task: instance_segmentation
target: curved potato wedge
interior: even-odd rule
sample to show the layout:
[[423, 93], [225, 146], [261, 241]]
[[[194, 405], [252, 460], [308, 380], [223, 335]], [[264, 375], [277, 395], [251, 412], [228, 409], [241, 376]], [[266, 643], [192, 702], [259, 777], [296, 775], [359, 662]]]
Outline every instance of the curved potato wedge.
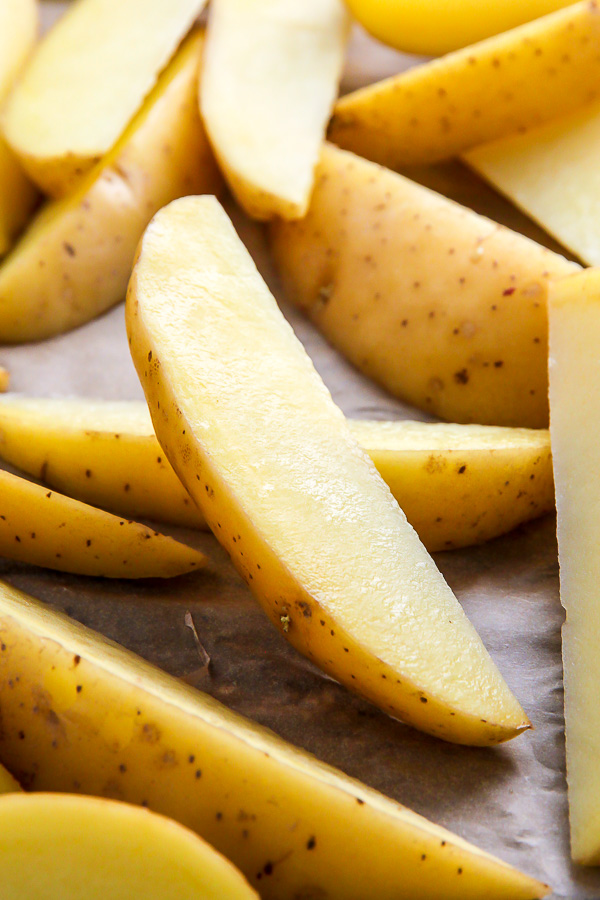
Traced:
[[374, 467], [352, 437], [341, 411], [336, 407], [215, 197], [192, 197], [174, 202], [158, 214], [144, 234], [128, 290], [127, 325], [133, 359], [145, 391], [157, 435], [173, 466], [271, 621], [288, 640], [321, 668], [386, 711], [438, 737], [466, 744], [487, 745], [511, 739], [529, 726], [528, 719], [503, 680], [465, 614]]
[[136, 897], [153, 900], [258, 900], [258, 896], [235, 867], [199, 837], [172, 820], [136, 806], [101, 798], [63, 794], [40, 793], [0, 796], [0, 865], [4, 871], [2, 881], [2, 900], [45, 900], [50, 897], [65, 900], [106, 900], [131, 900]]
[[161, 78], [143, 107], [115, 147], [70, 197], [49, 204], [39, 213], [19, 243], [0, 266], [0, 341], [9, 343], [38, 340], [69, 330], [95, 317], [123, 299], [137, 243], [153, 213], [175, 197], [190, 193], [218, 190], [221, 183], [199, 116], [196, 95], [202, 40], [201, 32], [191, 35]]
[[48, 194], [57, 198], [71, 193], [86, 172], [110, 151], [140, 108], [205, 4], [205, 0], [125, 0], [80, 0], [70, 6], [37, 47], [9, 100], [4, 115], [4, 135], [31, 178]]
[[405, 400], [449, 421], [530, 427], [547, 427], [547, 320], [545, 286], [548, 280], [577, 271], [577, 264], [390, 171], [330, 145], [324, 145], [308, 216], [298, 223], [275, 222], [270, 227], [271, 246], [287, 293], [337, 348], [363, 372]]
[[[429, 551], [467, 546], [503, 534], [519, 524], [555, 508], [549, 435], [547, 431], [459, 425], [347, 420], [353, 436], [368, 454]], [[156, 438], [146, 403], [112, 403], [71, 398], [49, 399], [12, 395], [0, 398], [0, 458], [70, 496], [132, 518], [148, 518], [190, 527], [208, 527], [201, 513], [173, 471]]]
[[344, 148], [394, 169], [431, 163], [454, 157], [472, 147], [551, 120], [599, 97], [600, 57], [597, 50], [600, 39], [600, 11], [595, 1], [585, 0], [510, 31], [346, 95], [336, 105], [329, 132], [329, 139]]
[[440, 900], [529, 900], [547, 895], [548, 888], [384, 796], [328, 766], [108, 640], [19, 591], [0, 583], [0, 684], [4, 725], [0, 733], [0, 756], [33, 791], [77, 791], [119, 798], [147, 806], [192, 828], [235, 863], [268, 900], [297, 900], [301, 897], [326, 897], [330, 900]]
[[199, 569], [207, 562], [202, 553], [138, 523], [124, 520], [4, 471], [0, 469], [0, 556], [56, 570], [88, 575], [121, 578], [170, 577]]

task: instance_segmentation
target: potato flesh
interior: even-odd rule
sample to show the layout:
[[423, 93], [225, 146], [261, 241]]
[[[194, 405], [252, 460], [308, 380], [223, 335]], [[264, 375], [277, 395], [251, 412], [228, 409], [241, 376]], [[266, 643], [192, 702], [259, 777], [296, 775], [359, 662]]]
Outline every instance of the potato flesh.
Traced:
[[477, 145], [553, 119], [599, 97], [600, 63], [597, 48], [600, 37], [600, 13], [595, 3], [585, 1], [488, 40], [347, 95], [337, 102], [330, 130], [330, 139], [344, 148], [392, 168], [426, 164], [449, 158]]
[[[504, 533], [524, 521], [554, 509], [551, 455], [548, 432], [483, 426], [347, 420], [353, 436], [368, 454], [429, 551], [467, 546]], [[42, 399], [14, 396], [0, 399], [0, 458], [70, 496], [129, 517], [155, 519], [189, 527], [207, 527], [202, 515], [172, 469], [155, 436], [146, 404], [132, 402], [114, 403], [76, 399]]]
[[550, 395], [551, 429], [556, 487], [561, 593], [561, 601], [566, 611], [566, 622], [562, 630], [564, 674], [567, 765], [571, 834], [571, 855], [576, 862], [593, 865], [600, 864], [600, 775], [597, 762], [600, 751], [600, 718], [598, 712], [598, 681], [600, 674], [598, 651], [600, 561], [598, 555], [598, 536], [600, 525], [597, 479], [600, 457], [597, 438], [600, 419], [600, 383], [598, 376], [600, 337], [600, 272], [589, 270], [553, 286], [549, 296], [550, 334]]
[[438, 900], [441, 889], [448, 900], [522, 900], [544, 896], [548, 889], [487, 854], [299, 750], [93, 632], [6, 585], [0, 585], [0, 691], [3, 697], [3, 728], [0, 734], [0, 757], [13, 766], [27, 786], [35, 790], [80, 791], [145, 804], [195, 830], [243, 870], [266, 900], [284, 900], [321, 894], [335, 900], [363, 900], [374, 893], [382, 900]]
[[583, 262], [592, 265], [600, 265], [600, 226], [597, 213], [600, 196], [600, 175], [597, 164], [597, 150], [600, 140], [600, 103], [595, 103], [546, 125], [475, 148], [465, 155], [465, 161], [498, 190], [503, 193]]
[[4, 118], [4, 130], [7, 140], [33, 179], [45, 192], [57, 197], [70, 193], [83, 175], [111, 149], [150, 93], [158, 78], [205, 4], [205, 0], [173, 0], [167, 4], [158, 0], [81, 0], [66, 12], [37, 48], [7, 106]]
[[323, 150], [307, 218], [299, 223], [273, 223], [270, 232], [272, 249], [288, 296], [311, 318], [332, 344], [365, 373], [402, 399], [450, 421], [533, 427], [547, 427], [547, 317], [544, 291], [547, 280], [576, 271], [576, 264], [396, 174], [327, 144]]
[[261, 220], [278, 215], [288, 218], [302, 218], [307, 208], [320, 148], [338, 89], [348, 29], [348, 18], [341, 0], [263, 0], [261, 5], [245, 0], [212, 0], [200, 92], [202, 113], [213, 147], [236, 198], [250, 215]]
[[365, 453], [356, 444], [345, 421], [267, 289], [216, 199], [184, 198], [160, 212], [144, 235], [128, 291], [127, 320], [133, 359], [143, 385], [158, 438], [177, 473], [274, 624], [299, 649], [335, 677], [395, 715], [438, 736], [465, 743], [486, 744], [509, 739], [529, 725], [523, 711], [506, 686], [464, 613]]
[[170, 577], [201, 568], [206, 561], [204, 555], [191, 548], [138, 523], [127, 521], [0, 470], [0, 555], [36, 565], [73, 573], [125, 578], [156, 577]]
[[0, 794], [8, 793], [18, 791], [22, 790], [21, 789], [18, 783], [10, 773], [0, 764]]
[[11, 343], [43, 339], [75, 327], [95, 317], [123, 299], [138, 240], [153, 214], [176, 196], [219, 189], [221, 182], [199, 117], [196, 94], [202, 35], [196, 32], [185, 43], [122, 138], [98, 168], [92, 172], [72, 196], [49, 204], [40, 212], [19, 243], [0, 267], [0, 341]]
[[19, 794], [0, 798], [0, 864], [5, 871], [2, 888], [3, 900], [46, 900], [51, 897], [67, 900], [103, 900], [108, 896], [113, 900], [130, 900], [133, 896], [149, 900], [221, 900], [225, 897], [235, 900], [258, 900], [258, 896], [231, 864], [195, 835], [169, 819], [139, 808], [110, 800], [70, 795], [45, 793], [34, 795]]

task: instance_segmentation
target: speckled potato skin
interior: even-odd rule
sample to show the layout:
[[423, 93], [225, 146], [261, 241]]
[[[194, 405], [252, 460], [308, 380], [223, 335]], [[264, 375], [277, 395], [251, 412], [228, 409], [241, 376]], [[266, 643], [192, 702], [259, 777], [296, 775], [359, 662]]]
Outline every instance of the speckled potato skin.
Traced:
[[188, 39], [119, 143], [74, 195], [45, 206], [0, 268], [0, 342], [14, 343], [44, 339], [83, 324], [123, 299], [137, 243], [152, 214], [172, 199], [187, 194], [219, 191], [221, 182], [198, 114], [196, 93], [202, 38], [198, 33]]
[[0, 703], [3, 725], [0, 735], [0, 755], [29, 789], [87, 793], [145, 805], [192, 828], [239, 867], [266, 900], [363, 900], [372, 896], [384, 900], [452, 900], [523, 900], [545, 896], [547, 888], [303, 752], [70, 619], [7, 586], [0, 585]]
[[597, 50], [600, 39], [600, 11], [596, 2], [581, 2], [510, 31], [347, 95], [338, 101], [329, 130], [329, 138], [338, 145], [391, 168], [425, 164], [453, 157], [474, 146], [551, 120], [597, 98], [600, 84], [600, 57]]
[[330, 342], [362, 371], [401, 398], [448, 421], [531, 427], [547, 427], [547, 320], [545, 287], [549, 279], [576, 271], [578, 265], [390, 171], [330, 145], [325, 145], [316, 177], [316, 184], [307, 218], [297, 223], [275, 222], [270, 229], [271, 246], [287, 295], [310, 317]]

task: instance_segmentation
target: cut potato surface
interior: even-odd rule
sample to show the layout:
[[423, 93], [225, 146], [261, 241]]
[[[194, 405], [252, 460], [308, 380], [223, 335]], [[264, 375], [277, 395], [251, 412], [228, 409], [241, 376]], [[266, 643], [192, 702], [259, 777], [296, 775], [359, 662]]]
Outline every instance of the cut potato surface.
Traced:
[[[550, 440], [547, 431], [459, 425], [347, 420], [354, 438], [367, 452], [428, 550], [467, 546], [502, 534], [524, 521], [554, 509]], [[0, 399], [0, 456], [13, 465], [70, 496], [129, 517], [154, 519], [190, 527], [207, 527], [204, 518], [173, 471], [156, 438], [147, 405], [134, 402], [113, 403], [71, 398], [49, 399], [11, 395]]]
[[232, 864], [197, 836], [174, 821], [141, 808], [112, 800], [64, 794], [43, 793], [34, 795], [18, 794], [0, 797], [0, 865], [3, 869], [2, 900], [83, 900], [130, 900], [135, 897], [154, 900], [258, 900], [258, 896]]
[[209, 525], [275, 625], [293, 645], [328, 672], [387, 711], [420, 728], [452, 741], [486, 745], [512, 738], [530, 725], [453, 595], [366, 454], [356, 444], [341, 412], [335, 405], [215, 198], [199, 197], [176, 201], [157, 215], [143, 237], [128, 290], [127, 323], [133, 359], [144, 388], [158, 438], [179, 477], [202, 510]]
[[21, 787], [11, 774], [0, 764], [0, 794], [9, 793], [21, 790]]
[[71, 192], [81, 177], [111, 149], [139, 109], [205, 4], [205, 0], [102, 0], [80, 0], [71, 6], [44, 38], [33, 55], [8, 103], [4, 116], [4, 131], [6, 138], [34, 181], [47, 193], [59, 197]]
[[157, 210], [175, 197], [190, 193], [215, 192], [222, 184], [199, 117], [195, 95], [203, 36], [196, 32], [185, 43], [124, 135], [98, 168], [93, 171], [72, 196], [49, 204], [40, 212], [19, 243], [0, 267], [0, 343], [40, 340], [75, 327], [95, 317], [123, 299], [137, 243], [148, 221]]
[[[474, 146], [556, 118], [599, 97], [600, 71], [600, 11], [596, 3], [586, 0], [510, 31], [347, 95], [338, 101], [330, 130], [330, 139], [344, 148], [392, 168], [424, 164], [452, 157]], [[456, 15], [453, 4], [448, 7]]]
[[547, 888], [430, 822], [306, 754], [109, 641], [7, 585], [0, 585], [0, 690], [2, 694], [3, 728], [0, 734], [0, 755], [33, 790], [74, 791], [110, 796], [145, 805], [194, 829], [242, 869], [266, 900], [294, 900], [299, 897], [326, 897], [332, 900], [362, 900], [373, 895], [383, 900], [481, 900], [525, 900], [545, 896]]
[[600, 772], [597, 765], [600, 752], [600, 716], [598, 708], [598, 684], [600, 677], [600, 660], [598, 654], [600, 559], [598, 552], [598, 537], [600, 530], [600, 502], [597, 473], [600, 467], [600, 446], [598, 442], [600, 423], [600, 270], [590, 270], [554, 284], [549, 295], [550, 341], [550, 398], [551, 430], [556, 488], [561, 601], [566, 611], [566, 622], [562, 628], [567, 762], [572, 857], [577, 863], [600, 865]]
[[557, 120], [524, 133], [483, 145], [468, 152], [464, 158], [467, 163], [580, 259], [591, 265], [600, 265], [600, 221], [598, 215], [600, 200], [600, 171], [596, 161], [600, 144], [600, 104], [596, 102]]
[[258, 4], [245, 0], [212, 0], [200, 91], [202, 114], [215, 152], [234, 194], [249, 215], [259, 219], [269, 219], [276, 215], [294, 219], [302, 217], [307, 209], [314, 173], [326, 127], [338, 90], [348, 30], [348, 16], [342, 0], [265, 0]]
[[123, 578], [170, 577], [199, 569], [207, 562], [202, 553], [137, 523], [124, 520], [4, 471], [0, 469], [0, 556], [58, 570], [81, 574]]
[[270, 229], [271, 245], [287, 294], [351, 362], [398, 397], [450, 421], [539, 428], [547, 426], [547, 321], [545, 286], [549, 279], [574, 272], [577, 266], [545, 248], [390, 171], [327, 144], [323, 149], [307, 218], [297, 223], [274, 222]]

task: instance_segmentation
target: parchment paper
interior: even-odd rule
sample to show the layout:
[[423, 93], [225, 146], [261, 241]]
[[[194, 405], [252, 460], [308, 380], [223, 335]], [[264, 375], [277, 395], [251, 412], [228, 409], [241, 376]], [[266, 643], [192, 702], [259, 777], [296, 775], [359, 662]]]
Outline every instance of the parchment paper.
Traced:
[[[600, 871], [571, 866], [569, 859], [563, 732], [560, 630], [563, 619], [558, 593], [558, 570], [554, 517], [546, 517], [479, 548], [436, 554], [438, 564], [536, 728], [508, 744], [492, 749], [472, 749], [443, 743], [396, 722], [327, 678], [296, 652], [274, 630], [211, 535], [173, 529], [169, 532], [203, 549], [213, 559], [209, 571], [168, 581], [124, 582], [63, 575], [0, 560], [0, 576], [103, 633], [307, 750], [511, 863], [553, 885], [557, 900], [589, 900], [600, 897]], [[142, 392], [128, 354], [122, 306], [72, 333], [38, 345], [0, 349], [0, 362], [11, 370], [13, 390], [38, 395], [76, 394], [111, 399], [142, 399]], [[282, 302], [282, 306], [340, 407], [350, 416], [377, 418], [427, 418], [385, 394], [346, 364], [307, 323]], [[539, 239], [542, 233], [455, 163], [418, 177]], [[377, 45], [356, 30], [350, 51], [345, 88], [367, 83], [415, 62]], [[246, 220], [230, 202], [228, 210], [276, 296], [283, 301], [260, 228]], [[184, 614], [189, 610], [211, 659], [209, 675], [202, 667]], [[61, 3], [44, 3], [46, 23], [60, 10]]]

